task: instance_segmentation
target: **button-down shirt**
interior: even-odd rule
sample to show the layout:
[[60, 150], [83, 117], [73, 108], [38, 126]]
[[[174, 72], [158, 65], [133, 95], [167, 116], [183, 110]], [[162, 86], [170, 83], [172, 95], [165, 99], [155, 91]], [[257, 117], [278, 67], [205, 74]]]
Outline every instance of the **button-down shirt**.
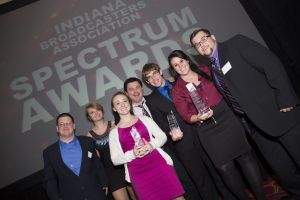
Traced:
[[[187, 90], [186, 85], [189, 82], [185, 82], [181, 77], [179, 77], [176, 82], [176, 83], [173, 88], [172, 93], [173, 101], [175, 105], [178, 112], [179, 112], [183, 119], [189, 123], [193, 123], [190, 120], [192, 115], [194, 115], [198, 114], [196, 107], [195, 107], [191, 98], [189, 95], [188, 88]], [[199, 75], [197, 79], [201, 82], [199, 86], [195, 86], [198, 94], [200, 95], [201, 99], [205, 102], [207, 106], [212, 107], [216, 105], [221, 102], [222, 98], [221, 94], [218, 91], [213, 82], [204, 78]], [[201, 65], [203, 71], [209, 75], [211, 75], [209, 67], [205, 65]]]
[[141, 107], [138, 105], [142, 105], [146, 111], [147, 111], [151, 118], [152, 118], [151, 112], [150, 111], [146, 104], [146, 100], [143, 96], [143, 98], [141, 102], [137, 104], [133, 104], [133, 110], [134, 114], [138, 117], [143, 116], [143, 111]]
[[172, 101], [172, 96], [169, 95], [167, 89], [166, 91], [165, 87], [168, 87], [171, 92], [173, 86], [172, 85], [169, 81], [166, 81], [164, 86], [158, 87], [157, 90], [164, 96], [171, 101]]
[[81, 164], [82, 156], [82, 151], [80, 143], [76, 136], [75, 136], [71, 142], [67, 143], [64, 142], [60, 140], [59, 142], [60, 150], [63, 161], [69, 169], [70, 169], [79, 177]]

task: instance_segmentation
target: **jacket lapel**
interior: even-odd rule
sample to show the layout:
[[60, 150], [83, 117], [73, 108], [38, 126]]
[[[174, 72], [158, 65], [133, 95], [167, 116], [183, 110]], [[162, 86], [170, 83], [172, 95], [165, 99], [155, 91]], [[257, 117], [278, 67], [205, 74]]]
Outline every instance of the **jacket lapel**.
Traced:
[[228, 51], [226, 49], [228, 48], [224, 45], [226, 44], [220, 43], [218, 43], [218, 51], [219, 61], [220, 67], [221, 69], [228, 60], [229, 56], [228, 54], [227, 56]]
[[72, 171], [64, 162], [62, 158], [61, 153], [59, 142], [59, 141], [54, 145], [57, 146], [53, 149], [55, 149], [54, 155], [55, 154], [57, 155], [54, 157], [58, 158], [57, 161], [59, 166], [57, 167], [62, 168], [66, 171], [70, 172], [70, 173], [75, 175]]
[[[80, 170], [79, 176], [81, 175], [82, 171], [83, 171], [85, 166], [86, 160], [88, 157], [88, 148], [87, 148], [85, 143], [82, 141], [80, 137], [77, 137], [79, 142], [81, 146], [82, 152], [82, 156]], [[91, 155], [94, 156], [96, 155]]]

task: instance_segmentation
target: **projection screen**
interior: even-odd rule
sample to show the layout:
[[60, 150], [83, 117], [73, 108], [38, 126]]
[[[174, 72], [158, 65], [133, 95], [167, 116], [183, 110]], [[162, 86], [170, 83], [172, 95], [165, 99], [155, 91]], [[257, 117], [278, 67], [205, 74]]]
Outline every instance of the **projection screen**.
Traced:
[[[94, 0], [81, 1], [71, 0], [66, 1], [50, 0], [43, 0], [31, 4], [15, 11], [0, 16], [1, 30], [0, 34], [1, 70], [1, 126], [2, 130], [0, 134], [1, 158], [0, 173], [1, 171], [0, 188], [6, 186], [43, 168], [42, 151], [50, 144], [57, 140], [57, 134], [55, 128], [55, 118], [59, 113], [68, 112], [75, 116], [76, 124], [76, 134], [83, 135], [91, 128], [84, 115], [84, 106], [90, 101], [98, 101], [104, 106], [106, 119], [112, 119], [110, 104], [110, 99], [113, 93], [123, 89], [123, 82], [126, 78], [135, 76], [140, 78], [142, 66], [148, 62], [158, 63], [166, 74], [168, 66], [166, 57], [173, 49], [182, 49], [191, 55], [196, 54], [189, 44], [189, 35], [195, 28], [202, 27], [210, 29], [220, 41], [224, 40], [238, 33], [246, 35], [264, 44], [261, 37], [238, 0], [190, 0], [186, 1], [170, 0]], [[147, 95], [151, 89], [145, 88]]]

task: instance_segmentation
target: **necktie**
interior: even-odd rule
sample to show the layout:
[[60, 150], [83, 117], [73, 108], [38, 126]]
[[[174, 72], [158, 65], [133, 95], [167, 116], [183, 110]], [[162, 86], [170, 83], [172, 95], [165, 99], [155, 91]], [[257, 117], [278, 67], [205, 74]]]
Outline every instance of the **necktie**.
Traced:
[[150, 117], [151, 118], [150, 114], [148, 112], [143, 105], [143, 103], [140, 105], [137, 106], [140, 107], [142, 110], [143, 115], [146, 116]]
[[170, 92], [172, 92], [170, 88], [169, 87], [165, 85], [164, 88], [165, 91], [167, 91], [168, 98], [171, 100], [172, 100], [172, 93]]
[[219, 68], [216, 63], [215, 58], [211, 58], [211, 62], [212, 70], [214, 75], [215, 81], [216, 79], [218, 89], [224, 94], [225, 99], [227, 102], [237, 114], [244, 114], [244, 112], [243, 110], [237, 101], [233, 96], [225, 84], [224, 80], [224, 76], [222, 72]]

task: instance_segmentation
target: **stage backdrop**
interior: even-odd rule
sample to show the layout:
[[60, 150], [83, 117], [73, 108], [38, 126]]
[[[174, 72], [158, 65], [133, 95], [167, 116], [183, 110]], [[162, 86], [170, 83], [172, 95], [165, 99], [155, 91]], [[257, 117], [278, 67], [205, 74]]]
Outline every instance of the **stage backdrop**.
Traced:
[[[44, 0], [29, 5], [10, 13], [0, 16], [1, 30], [0, 34], [1, 100], [1, 130], [0, 134], [1, 160], [0, 171], [1, 175], [0, 188], [43, 168], [42, 151], [50, 144], [57, 140], [57, 136], [55, 128], [55, 117], [61, 112], [69, 112], [75, 116], [78, 136], [84, 134], [91, 128], [84, 115], [84, 106], [90, 101], [98, 101], [104, 106], [106, 119], [112, 119], [110, 100], [113, 93], [123, 89], [123, 82], [126, 78], [134, 76], [140, 77], [142, 66], [148, 62], [156, 62], [165, 70], [168, 66], [166, 57], [173, 49], [181, 49], [190, 53], [194, 53], [189, 44], [189, 35], [196, 27], [205, 27], [213, 31], [221, 42], [237, 33], [245, 34], [263, 44], [265, 44], [242, 7], [238, 0], [191, 0], [187, 1], [161, 0], [88, 0], [84, 1], [72, 0], [65, 1], [53, 0]], [[151, 91], [146, 87], [146, 94]]]

